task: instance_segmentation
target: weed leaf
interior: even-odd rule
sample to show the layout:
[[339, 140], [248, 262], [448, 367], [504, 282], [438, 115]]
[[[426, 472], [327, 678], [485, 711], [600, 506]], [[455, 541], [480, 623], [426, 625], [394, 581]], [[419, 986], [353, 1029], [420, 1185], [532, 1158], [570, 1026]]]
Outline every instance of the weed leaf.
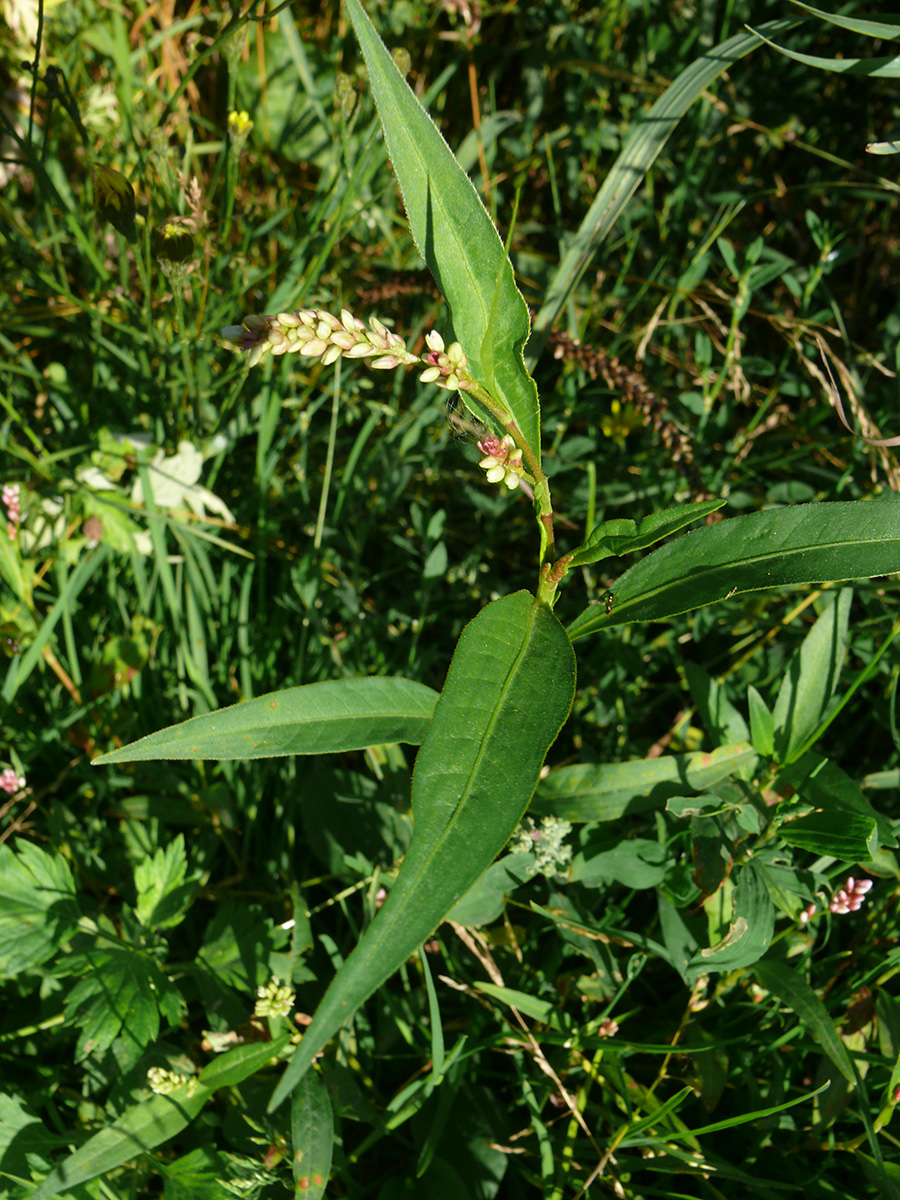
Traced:
[[385, 904], [333, 980], [269, 1105], [274, 1109], [298, 1083], [317, 1054], [358, 1007], [416, 950], [499, 853], [518, 823], [532, 795], [545, 756], [569, 712], [574, 693], [575, 663], [570, 643], [554, 614], [522, 590], [489, 604], [465, 629], [460, 639], [430, 729], [417, 758], [412, 789], [413, 839]]
[[871, 502], [826, 502], [772, 509], [727, 520], [685, 535], [651, 553], [626, 572], [614, 585], [615, 602], [608, 614], [602, 606], [590, 606], [573, 621], [567, 630], [573, 641], [613, 624], [662, 620], [745, 592], [814, 583], [872, 577], [900, 571], [900, 506], [891, 500]]
[[414, 241], [450, 306], [455, 334], [467, 355], [472, 374], [508, 411], [536, 458], [540, 460], [540, 416], [536, 385], [524, 366], [523, 348], [530, 330], [528, 309], [516, 285], [514, 273], [499, 236], [473, 186], [432, 121], [405, 82], [358, 0], [345, 0], [368, 69], [370, 82], [391, 158], [403, 196]]
[[399, 678], [372, 677], [319, 682], [270, 694], [212, 713], [204, 714], [159, 731], [94, 760], [94, 765], [153, 760], [252, 759], [298, 754], [334, 753], [397, 742], [421, 744], [431, 720], [438, 693], [419, 683]]

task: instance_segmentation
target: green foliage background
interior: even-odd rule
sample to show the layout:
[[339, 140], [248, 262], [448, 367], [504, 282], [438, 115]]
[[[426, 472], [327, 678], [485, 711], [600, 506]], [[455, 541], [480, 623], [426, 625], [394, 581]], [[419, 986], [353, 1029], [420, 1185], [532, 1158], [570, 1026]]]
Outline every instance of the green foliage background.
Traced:
[[[361, 675], [403, 675], [440, 690], [461, 628], [490, 599], [534, 584], [529, 505], [483, 483], [473, 429], [451, 399], [407, 376], [291, 358], [248, 371], [217, 334], [246, 315], [309, 306], [379, 315], [414, 345], [450, 318], [412, 244], [349, 27], [339, 8], [295, 4], [248, 21], [204, 4], [109, 7], [69, 0], [44, 11], [37, 74], [22, 70], [36, 38], [8, 7], [0, 233], [2, 483], [20, 485], [22, 531], [0, 549], [0, 627], [4, 646], [0, 758], [28, 781], [2, 808], [0, 1194], [24, 1198], [57, 1158], [146, 1099], [149, 1067], [196, 1073], [220, 1051], [269, 1034], [249, 1022], [256, 988], [274, 975], [291, 980], [307, 1013], [375, 910], [378, 887], [408, 843], [411, 749], [390, 745], [332, 758], [91, 768], [91, 757], [176, 721], [288, 686]], [[687, 964], [728, 930], [720, 828], [708, 814], [682, 814], [635, 802], [572, 833], [573, 865], [545, 878], [514, 854], [499, 863], [476, 932], [443, 926], [428, 952], [388, 983], [320, 1065], [336, 1120], [333, 1195], [577, 1196], [586, 1185], [623, 1196], [882, 1196], [900, 1173], [890, 1120], [900, 1049], [895, 910], [899, 872], [889, 849], [861, 868], [803, 847], [768, 865], [785, 890], [774, 934], [782, 961], [702, 977]], [[822, 74], [763, 49], [737, 65], [685, 117], [566, 311], [536, 367], [560, 537], [578, 546], [585, 522], [641, 517], [675, 503], [726, 496], [726, 516], [809, 499], [857, 500], [899, 489], [894, 453], [852, 438], [828, 403], [818, 337], [858, 430], [897, 434], [895, 161], [863, 154], [897, 124], [896, 82]], [[577, 227], [637, 114], [697, 55], [741, 29], [787, 13], [783, 4], [618, 2], [601, 6], [535, 3], [458, 13], [410, 1], [373, 14], [388, 45], [409, 52], [411, 81], [468, 171], [505, 239], [519, 198], [510, 250], [526, 300], [537, 309], [569, 232]], [[579, 643], [579, 692], [550, 764], [639, 762], [740, 744], [761, 698], [770, 707], [815, 618], [850, 600], [811, 591], [736, 599], [665, 624], [609, 629]], [[265, 1111], [278, 1070], [255, 1063], [164, 1144], [70, 1190], [71, 1196], [276, 1196], [295, 1190], [289, 1114]], [[899, 773], [894, 720], [896, 580], [857, 585], [843, 673], [816, 748], [854, 780], [896, 829]], [[123, 171], [138, 197], [133, 242], [103, 219], [90, 179], [97, 164]], [[860, 913], [798, 921], [804, 903], [851, 872], [877, 881]], [[150, 254], [148, 230], [173, 216], [188, 220], [196, 251], [181, 279]], [[810, 53], [869, 52], [854, 36], [811, 22], [787, 39]], [[178, 494], [190, 460], [206, 493], [200, 516]], [[602, 602], [621, 569], [584, 567], [589, 593]], [[228, 112], [245, 110], [253, 123], [242, 147], [229, 137]], [[533, 811], [562, 813], [551, 773]], [[722, 913], [701, 906], [697, 877], [722, 897]], [[556, 610], [565, 623], [582, 608], [565, 590]], [[766, 776], [741, 777], [766, 808]], [[809, 982], [801, 995], [782, 972], [787, 962]]]

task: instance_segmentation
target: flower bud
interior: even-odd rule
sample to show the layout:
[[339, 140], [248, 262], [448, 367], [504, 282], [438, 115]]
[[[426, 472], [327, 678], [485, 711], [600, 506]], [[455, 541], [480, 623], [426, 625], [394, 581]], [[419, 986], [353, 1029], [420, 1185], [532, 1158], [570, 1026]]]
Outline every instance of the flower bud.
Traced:
[[153, 228], [151, 236], [151, 247], [154, 257], [163, 264], [168, 263], [182, 264], [192, 258], [195, 250], [194, 237], [183, 218], [170, 218]]
[[133, 188], [122, 173], [103, 164], [93, 167], [92, 174], [94, 197], [94, 209], [98, 216], [107, 221], [130, 242], [136, 240], [136, 230], [135, 226], [136, 206]]

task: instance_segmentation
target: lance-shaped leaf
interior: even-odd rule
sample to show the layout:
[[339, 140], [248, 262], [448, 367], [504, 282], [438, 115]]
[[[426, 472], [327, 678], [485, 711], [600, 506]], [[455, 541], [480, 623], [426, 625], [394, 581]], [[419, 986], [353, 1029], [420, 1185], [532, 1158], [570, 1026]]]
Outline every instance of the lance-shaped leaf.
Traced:
[[[550, 329], [599, 247], [614, 225], [685, 113], [711, 83], [738, 60], [762, 44], [763, 36], [754, 32], [742, 32], [709, 50], [682, 72], [647, 112], [639, 117], [583, 220], [546, 292], [546, 299], [534, 321], [535, 334], [528, 348], [528, 362], [533, 363], [539, 356]], [[785, 32], [799, 22], [789, 19], [779, 19], [761, 25], [761, 30], [773, 37]]]
[[613, 587], [614, 602], [608, 614], [601, 606], [590, 606], [567, 628], [572, 641], [608, 626], [630, 622], [662, 620], [744, 592], [885, 575], [900, 571], [900, 504], [888, 500], [875, 502], [837, 502], [792, 506], [738, 517], [687, 534], [649, 554], [617, 580]]
[[431, 726], [417, 758], [412, 788], [413, 839], [386, 902], [333, 980], [274, 1095], [270, 1107], [276, 1107], [298, 1083], [317, 1054], [358, 1007], [414, 952], [499, 853], [518, 823], [532, 795], [545, 757], [569, 711], [574, 693], [575, 663], [571, 645], [555, 615], [526, 592], [519, 592], [489, 604], [465, 629], [460, 639]]
[[284, 690], [184, 721], [95, 759], [93, 765], [152, 760], [251, 759], [298, 754], [334, 753], [396, 742], [420, 744], [426, 735], [438, 694], [423, 684], [399, 678], [372, 677], [321, 682]]
[[95, 1178], [155, 1148], [181, 1132], [200, 1111], [212, 1094], [211, 1090], [193, 1080], [169, 1094], [155, 1095], [128, 1109], [111, 1125], [99, 1131], [51, 1172], [31, 1195], [31, 1200], [42, 1200], [73, 1188], [78, 1184]]
[[573, 552], [570, 567], [582, 566], [601, 561], [608, 557], [619, 556], [649, 547], [678, 532], [688, 524], [704, 518], [722, 507], [726, 501], [719, 499], [686, 505], [649, 514], [638, 524], [635, 520], [618, 518], [606, 521], [595, 527], [583, 545]]
[[538, 462], [540, 458], [539, 404], [536, 387], [524, 364], [523, 348], [531, 327], [527, 307], [516, 285], [513, 270], [497, 232], [470, 180], [463, 172], [443, 138], [406, 83], [358, 0], [345, 0], [368, 70], [369, 78], [394, 170], [401, 188], [413, 238], [450, 307], [455, 334], [467, 355], [472, 374], [505, 409], [520, 431]]

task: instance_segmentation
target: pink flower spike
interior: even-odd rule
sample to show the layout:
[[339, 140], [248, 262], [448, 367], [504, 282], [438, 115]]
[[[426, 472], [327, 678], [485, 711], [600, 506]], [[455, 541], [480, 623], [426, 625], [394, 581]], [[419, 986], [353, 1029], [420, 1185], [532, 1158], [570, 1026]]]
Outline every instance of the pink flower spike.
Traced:
[[19, 776], [17, 772], [12, 768], [5, 768], [0, 774], [0, 789], [11, 795], [15, 795], [26, 787], [26, 780], [24, 776]]

